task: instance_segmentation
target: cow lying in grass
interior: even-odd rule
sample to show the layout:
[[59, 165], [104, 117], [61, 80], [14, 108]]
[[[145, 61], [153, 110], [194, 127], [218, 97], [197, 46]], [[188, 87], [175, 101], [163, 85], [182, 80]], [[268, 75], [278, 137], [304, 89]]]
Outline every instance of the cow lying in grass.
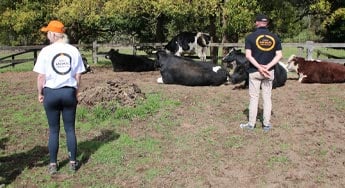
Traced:
[[195, 61], [189, 58], [176, 56], [172, 54], [167, 53], [163, 51], [156, 52], [157, 58], [157, 64], [160, 68], [161, 77], [157, 79], [157, 83], [172, 84], [191, 86], [218, 86], [227, 82], [229, 77], [229, 72], [225, 69], [220, 66], [216, 65], [212, 63]]
[[[240, 51], [242, 50], [238, 49], [238, 50], [234, 48], [230, 50], [228, 54], [223, 57], [223, 61], [229, 64], [235, 61], [235, 67], [232, 75], [231, 76], [231, 80], [232, 84], [237, 84], [242, 82], [245, 81], [245, 84], [241, 87], [246, 89], [249, 85], [249, 74], [247, 71], [248, 68], [250, 63], [245, 56], [246, 55]], [[272, 84], [272, 88], [275, 88], [284, 86], [286, 82], [287, 78], [287, 69], [286, 69], [284, 64], [280, 62], [274, 66], [274, 79]]]
[[114, 72], [121, 71], [138, 72], [149, 71], [153, 71], [157, 70], [155, 65], [155, 61], [145, 56], [139, 56], [126, 54], [122, 54], [117, 50], [111, 49], [107, 54], [105, 57], [111, 60]]
[[345, 66], [341, 64], [316, 60], [305, 60], [305, 58], [295, 56], [295, 57], [291, 59], [292, 60], [288, 62], [288, 70], [291, 71], [296, 71], [299, 76], [299, 82], [304, 83], [344, 83], [345, 81]]

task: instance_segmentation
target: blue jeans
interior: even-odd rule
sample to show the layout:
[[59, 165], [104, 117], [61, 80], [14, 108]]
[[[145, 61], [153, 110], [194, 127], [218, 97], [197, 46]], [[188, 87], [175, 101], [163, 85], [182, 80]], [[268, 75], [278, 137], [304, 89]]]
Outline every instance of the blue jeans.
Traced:
[[59, 146], [60, 119], [60, 115], [62, 114], [62, 119], [64, 124], [64, 128], [66, 135], [67, 145], [69, 158], [72, 162], [76, 160], [77, 142], [75, 131], [75, 122], [77, 103], [76, 93], [76, 89], [72, 87], [64, 87], [59, 89], [43, 88], [44, 99], [43, 103], [46, 114], [48, 120], [49, 128], [49, 137], [48, 146], [50, 157], [50, 163], [56, 163]]

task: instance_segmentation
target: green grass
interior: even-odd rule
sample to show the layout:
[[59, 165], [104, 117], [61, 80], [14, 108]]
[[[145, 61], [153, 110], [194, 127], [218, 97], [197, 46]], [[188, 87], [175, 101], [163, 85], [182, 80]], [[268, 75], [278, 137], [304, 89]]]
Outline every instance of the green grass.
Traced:
[[[24, 63], [18, 64], [13, 67], [12, 66], [0, 69], [0, 73], [9, 72], [21, 72], [32, 71], [34, 66], [33, 62], [28, 62]], [[2, 66], [5, 64], [0, 64], [0, 66]]]
[[[47, 174], [48, 154], [46, 145], [48, 133], [47, 122], [42, 104], [37, 102], [36, 91], [28, 92], [10, 90], [13, 81], [5, 79], [0, 83], [0, 160], [0, 183], [11, 183], [6, 187], [145, 187], [154, 187], [159, 183], [164, 183], [165, 179], [175, 187], [204, 187], [210, 178], [218, 178], [226, 180], [227, 174], [236, 176], [236, 169], [240, 173], [247, 172], [247, 169], [263, 169], [262, 172], [275, 170], [283, 178], [285, 172], [296, 173], [294, 167], [301, 164], [295, 157], [290, 157], [290, 152], [294, 152], [297, 157], [310, 158], [311, 162], [304, 165], [313, 165], [315, 160], [321, 163], [314, 170], [321, 173], [319, 177], [308, 174], [309, 178], [290, 183], [286, 181], [287, 186], [298, 185], [307, 181], [313, 183], [322, 182], [329, 183], [330, 171], [329, 163], [323, 163], [331, 156], [340, 157], [343, 150], [341, 142], [336, 143], [320, 141], [320, 145], [311, 140], [303, 140], [304, 134], [300, 135], [299, 142], [294, 142], [289, 135], [300, 133], [300, 126], [306, 126], [302, 120], [286, 116], [286, 121], [279, 124], [268, 135], [258, 128], [252, 132], [245, 132], [239, 129], [238, 124], [245, 120], [246, 114], [243, 110], [248, 106], [247, 100], [235, 98], [230, 99], [226, 96], [220, 95], [213, 99], [202, 103], [199, 95], [187, 96], [191, 106], [187, 106], [192, 114], [205, 113], [204, 109], [213, 109], [220, 114], [214, 114], [216, 120], [222, 119], [214, 122], [187, 116], [178, 112], [183, 103], [165, 97], [164, 93], [156, 92], [157, 88], [150, 88], [151, 93], [146, 93], [146, 100], [136, 101], [136, 107], [123, 107], [115, 101], [111, 101], [106, 105], [98, 105], [91, 108], [79, 105], [77, 111], [78, 160], [82, 161], [83, 166], [77, 174], [71, 174], [68, 170], [68, 162], [64, 130], [61, 128], [59, 158], [61, 177], [52, 177]], [[301, 86], [301, 91], [295, 93], [296, 100], [318, 102], [319, 95], [328, 92], [341, 94], [328, 95], [322, 106], [321, 111], [329, 109], [336, 113], [344, 111], [345, 107], [341, 93], [342, 85], [322, 85], [322, 91], [315, 85]], [[224, 108], [222, 98], [227, 105], [240, 105], [239, 109], [231, 106], [225, 111], [220, 111], [216, 108]], [[257, 176], [269, 185], [277, 182], [262, 175]], [[95, 66], [108, 66], [110, 62], [102, 61]], [[19, 84], [24, 86], [29, 83], [22, 79]], [[312, 91], [306, 91], [305, 87], [312, 87]], [[327, 140], [321, 136], [316, 140]], [[32, 67], [28, 67], [26, 71], [32, 71]], [[18, 65], [12, 70], [17, 72]], [[234, 101], [242, 101], [239, 103], [231, 103]]]
[[[137, 170], [150, 164], [154, 164], [157, 159], [159, 161], [162, 150], [159, 141], [149, 136], [139, 137], [134, 137], [125, 133], [127, 129], [134, 128], [136, 125], [129, 123], [135, 120], [146, 119], [156, 113], [160, 113], [165, 114], [167, 123], [162, 123], [157, 121], [157, 125], [161, 126], [163, 130], [170, 129], [163, 126], [170, 126], [172, 120], [167, 111], [172, 110], [181, 104], [179, 102], [170, 99], [166, 99], [159, 93], [146, 93], [146, 99], [141, 101], [136, 101], [136, 107], [127, 107], [119, 105], [116, 101], [110, 101], [106, 106], [98, 105], [92, 108], [82, 106], [78, 106], [76, 119], [78, 143], [78, 154], [77, 159], [83, 162], [90, 161], [92, 155], [92, 161], [87, 165], [103, 171], [98, 174], [82, 174], [83, 178], [79, 180], [81, 184], [90, 185], [90, 180], [94, 179], [98, 186], [105, 186], [109, 183], [98, 181], [108, 177], [103, 173], [108, 171], [110, 176], [118, 176], [123, 178], [130, 177], [137, 173]], [[5, 81], [0, 83], [0, 99], [1, 114], [0, 138], [1, 144], [12, 145], [16, 145], [17, 150], [7, 151], [1, 150], [0, 157], [11, 157], [11, 162], [0, 164], [0, 168], [2, 172], [9, 172], [0, 176], [0, 184], [11, 182], [11, 172], [17, 171], [21, 173], [22, 182], [26, 182], [32, 185], [39, 185], [43, 187], [69, 187], [76, 184], [72, 178], [68, 178], [62, 182], [51, 181], [51, 177], [46, 172], [46, 166], [48, 161], [48, 157], [45, 151], [34, 152], [37, 159], [30, 159], [22, 160], [20, 156], [31, 156], [34, 150], [26, 150], [22, 151], [22, 148], [31, 148], [39, 143], [39, 149], [44, 149], [47, 141], [47, 122], [42, 104], [37, 102], [36, 93], [17, 94], [15, 93], [11, 94], [7, 93], [10, 82]], [[65, 135], [62, 127], [60, 137], [59, 161], [61, 165], [60, 172], [68, 174], [67, 158]], [[150, 181], [162, 173], [166, 173], [170, 171], [168, 167], [164, 168], [150, 168], [144, 171], [143, 177], [145, 181]], [[36, 171], [33, 166], [27, 164], [34, 164]], [[120, 134], [117, 131], [124, 132]], [[16, 66], [14, 69], [20, 68]], [[115, 108], [108, 108], [112, 106]]]
[[343, 112], [345, 111], [345, 102], [344, 98], [338, 97], [331, 97], [330, 100], [335, 106], [335, 107], [338, 111]]
[[226, 147], [233, 148], [233, 149], [240, 148], [242, 147], [245, 141], [243, 137], [238, 135], [233, 135], [235, 136], [229, 136], [226, 141], [225, 144]]
[[277, 165], [285, 165], [289, 164], [289, 160], [290, 161], [288, 157], [283, 155], [281, 156], [272, 156], [270, 159], [269, 157], [268, 164], [270, 167], [273, 167]]

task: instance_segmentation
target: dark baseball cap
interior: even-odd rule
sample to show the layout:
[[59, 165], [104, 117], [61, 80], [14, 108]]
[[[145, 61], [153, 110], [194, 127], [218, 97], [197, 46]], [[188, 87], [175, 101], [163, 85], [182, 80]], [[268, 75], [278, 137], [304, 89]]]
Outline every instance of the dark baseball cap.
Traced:
[[262, 14], [258, 14], [255, 19], [255, 21], [257, 21], [268, 22], [269, 20], [269, 19], [266, 15]]

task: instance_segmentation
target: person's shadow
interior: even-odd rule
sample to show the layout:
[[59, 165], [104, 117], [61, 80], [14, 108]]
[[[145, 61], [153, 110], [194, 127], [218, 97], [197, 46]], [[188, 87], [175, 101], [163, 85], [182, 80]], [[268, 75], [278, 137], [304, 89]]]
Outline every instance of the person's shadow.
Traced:
[[[10, 184], [21, 174], [24, 169], [31, 169], [35, 167], [40, 167], [49, 165], [49, 154], [47, 146], [36, 146], [29, 150], [24, 152], [18, 153], [13, 154], [8, 156], [0, 157], [0, 187], [4, 184]], [[80, 162], [81, 165], [87, 163], [91, 155], [94, 153], [103, 145], [114, 140], [117, 140], [120, 136], [119, 134], [114, 132], [110, 130], [102, 130], [100, 135], [90, 140], [78, 143], [78, 156], [82, 155], [82, 158]], [[6, 143], [10, 139], [6, 138], [1, 138], [0, 143], [1, 149], [5, 149]], [[59, 165], [66, 165], [69, 160], [65, 160], [61, 162], [60, 161]]]
[[[259, 120], [263, 125], [263, 109], [259, 107], [258, 109], [257, 116], [257, 120]], [[243, 114], [245, 114], [247, 118], [248, 122], [249, 120], [249, 110], [247, 107], [244, 111], [243, 109]], [[273, 112], [272, 110], [272, 114], [273, 116]]]
[[[96, 137], [95, 137], [91, 140], [89, 140], [82, 142], [78, 144], [78, 151], [77, 158], [81, 156], [81, 158], [79, 162], [79, 166], [78, 169], [83, 165], [87, 163], [91, 155], [97, 151], [101, 146], [108, 142], [115, 140], [116, 140], [121, 136], [117, 133], [115, 133], [109, 130], [102, 130], [100, 135]], [[58, 163], [60, 166], [64, 166], [68, 164], [69, 163], [69, 159], [66, 159]]]

